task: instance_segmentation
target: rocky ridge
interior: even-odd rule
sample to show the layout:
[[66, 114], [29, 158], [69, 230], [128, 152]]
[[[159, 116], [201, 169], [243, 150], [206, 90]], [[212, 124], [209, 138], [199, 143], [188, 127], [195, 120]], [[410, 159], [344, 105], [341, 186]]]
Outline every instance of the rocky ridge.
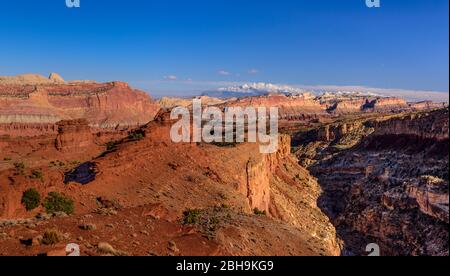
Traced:
[[[150, 98], [147, 93], [133, 89], [128, 84], [121, 82], [100, 83], [82, 82], [70, 83], [63, 82], [62, 78], [53, 73], [49, 79], [34, 75], [6, 78], [0, 79], [0, 129], [14, 128], [18, 124], [54, 124], [61, 120], [86, 119], [91, 126], [100, 128], [133, 127], [147, 123], [153, 119], [159, 109], [159, 105]], [[25, 131], [22, 135], [30, 134]]]

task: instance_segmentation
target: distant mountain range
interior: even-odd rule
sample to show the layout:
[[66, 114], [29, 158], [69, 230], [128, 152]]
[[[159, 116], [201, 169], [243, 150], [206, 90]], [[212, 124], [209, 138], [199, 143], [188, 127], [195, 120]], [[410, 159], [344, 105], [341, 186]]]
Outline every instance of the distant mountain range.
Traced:
[[266, 95], [272, 93], [295, 94], [302, 94], [306, 92], [305, 90], [285, 85], [277, 85], [269, 83], [246, 83], [246, 84], [227, 87], [223, 88], [219, 88], [215, 90], [207, 91], [202, 94], [205, 96], [220, 98], [229, 98], [238, 97], [236, 98], [252, 96]]
[[449, 94], [444, 92], [397, 89], [392, 89], [374, 88], [359, 86], [293, 86], [259, 82], [260, 83], [249, 83], [205, 91], [200, 95], [218, 98], [239, 98], [272, 94], [300, 95], [307, 94], [312, 94], [316, 96], [337, 95], [354, 97], [355, 96], [391, 97], [397, 97], [402, 98], [410, 102], [424, 101], [443, 102], [449, 103]]
[[206, 96], [218, 98], [238, 98], [256, 96], [261, 96], [271, 94], [301, 95], [325, 95], [329, 94], [342, 95], [350, 95], [355, 96], [359, 95], [364, 96], [381, 96], [374, 93], [368, 92], [342, 91], [331, 91], [331, 92], [320, 90], [314, 90], [299, 88], [287, 85], [278, 85], [270, 83], [247, 83], [246, 84], [233, 86], [221, 88], [204, 92], [201, 96]]

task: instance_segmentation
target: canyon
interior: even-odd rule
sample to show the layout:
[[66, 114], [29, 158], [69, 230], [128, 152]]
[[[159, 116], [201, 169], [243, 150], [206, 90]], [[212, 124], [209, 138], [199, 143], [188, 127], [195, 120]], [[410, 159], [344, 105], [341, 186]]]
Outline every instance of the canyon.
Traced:
[[[124, 82], [65, 81], [60, 75], [52, 74], [49, 78], [33, 75], [0, 78], [0, 255], [66, 255], [65, 244], [79, 243], [82, 255], [245, 256], [316, 256], [367, 255], [366, 246], [370, 243], [379, 244], [382, 255], [448, 255], [448, 225], [449, 221], [448, 190], [448, 107], [444, 104], [428, 102], [409, 103], [401, 99], [364, 95], [325, 94], [317, 96], [308, 93], [293, 95], [273, 94], [227, 99], [200, 97], [204, 104], [218, 107], [225, 112], [227, 107], [279, 107], [280, 133], [277, 152], [264, 154], [260, 152], [258, 143], [173, 143], [169, 132], [176, 121], [170, 118], [170, 110], [177, 106], [190, 107], [191, 99], [164, 98], [156, 102], [147, 93], [132, 88]], [[73, 200], [73, 212], [49, 212], [45, 201], [54, 192]], [[23, 205], [23, 196], [30, 188], [41, 196], [43, 203], [30, 210]], [[50, 245], [42, 241], [44, 236], [51, 231], [59, 232], [59, 240]]]
[[296, 154], [300, 160], [319, 181], [324, 191], [319, 201], [321, 208], [332, 220], [338, 232], [338, 236], [344, 241], [343, 255], [363, 255], [364, 244], [375, 243], [379, 245], [382, 253], [386, 255], [448, 255], [448, 215], [449, 211], [448, 192], [448, 146], [449, 142], [448, 109], [409, 114], [384, 115], [369, 119], [342, 121], [303, 133], [298, 136]]

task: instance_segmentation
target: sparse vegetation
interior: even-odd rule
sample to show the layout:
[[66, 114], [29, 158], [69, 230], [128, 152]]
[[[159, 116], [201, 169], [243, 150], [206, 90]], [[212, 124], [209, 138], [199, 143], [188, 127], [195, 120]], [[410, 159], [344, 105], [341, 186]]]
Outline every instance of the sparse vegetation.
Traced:
[[267, 216], [266, 211], [262, 211], [257, 208], [256, 208], [253, 210], [255, 215], [262, 216], [266, 216], [266, 214]]
[[189, 209], [183, 212], [184, 219], [183, 220], [184, 225], [185, 224], [196, 224], [198, 221], [199, 217], [201, 214], [201, 210], [197, 209]]
[[63, 162], [58, 160], [54, 161], [52, 161], [49, 163], [49, 167], [53, 167], [62, 168], [66, 166], [67, 165]]
[[62, 235], [58, 230], [54, 229], [47, 229], [44, 233], [42, 237], [41, 243], [45, 245], [53, 245], [59, 243], [62, 239]]
[[42, 182], [44, 182], [44, 177], [42, 171], [38, 170], [33, 170], [30, 176], [31, 179], [37, 179], [41, 181]]
[[107, 152], [110, 152], [116, 150], [118, 145], [121, 143], [117, 141], [111, 141], [106, 144], [106, 148]]
[[39, 193], [36, 189], [32, 188], [30, 188], [23, 193], [21, 202], [25, 207], [27, 211], [30, 211], [35, 209], [39, 206], [41, 201], [41, 197]]
[[74, 204], [73, 200], [60, 194], [56, 192], [50, 192], [44, 201], [44, 206], [46, 210], [47, 213], [50, 213], [63, 212], [67, 214], [72, 214], [74, 211]]
[[134, 141], [138, 140], [142, 140], [144, 138], [144, 134], [139, 132], [133, 132], [135, 133], [131, 133], [128, 137], [128, 139]]
[[14, 166], [16, 170], [19, 175], [24, 175], [26, 166], [25, 165], [25, 164], [21, 162], [18, 162], [14, 163]]
[[4, 156], [3, 161], [10, 161], [13, 159], [10, 157], [5, 157]]

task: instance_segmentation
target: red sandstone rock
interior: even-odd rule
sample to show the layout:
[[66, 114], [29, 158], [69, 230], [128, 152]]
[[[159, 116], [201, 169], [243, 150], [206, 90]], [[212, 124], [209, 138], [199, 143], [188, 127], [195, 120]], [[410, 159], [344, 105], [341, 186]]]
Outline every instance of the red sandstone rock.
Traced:
[[57, 123], [58, 129], [58, 134], [55, 141], [55, 147], [60, 151], [73, 151], [87, 148], [93, 145], [93, 135], [86, 119], [78, 119], [80, 120], [65, 121], [61, 121]]
[[91, 126], [103, 128], [114, 128], [118, 126], [135, 126], [144, 124], [152, 120], [159, 109], [158, 104], [153, 101], [147, 93], [130, 88], [127, 83], [115, 82], [101, 84], [97, 83], [76, 83], [67, 84], [57, 82], [50, 84], [27, 85], [17, 84], [0, 84], [0, 124], [53, 124], [61, 120], [66, 120], [83, 118], [88, 120]]

